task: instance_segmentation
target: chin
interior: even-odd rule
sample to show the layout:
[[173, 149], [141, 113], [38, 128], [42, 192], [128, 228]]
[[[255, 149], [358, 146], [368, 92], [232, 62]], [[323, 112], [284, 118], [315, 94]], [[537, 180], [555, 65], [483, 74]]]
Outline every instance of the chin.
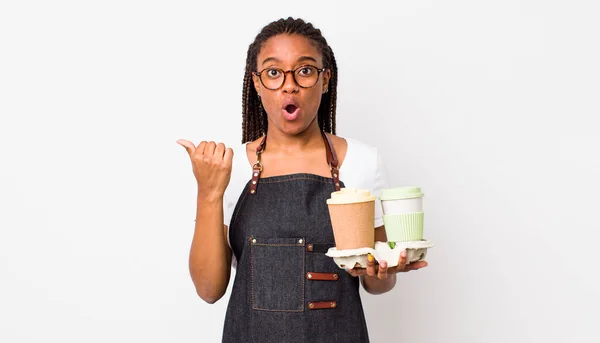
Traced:
[[306, 128], [302, 126], [296, 125], [284, 125], [284, 127], [280, 130], [284, 133], [288, 135], [297, 135], [303, 132]]
[[283, 133], [290, 135], [297, 135], [305, 131], [308, 127], [309, 126], [305, 123], [300, 121], [296, 121], [290, 122], [286, 121], [282, 123], [281, 124], [279, 128]]

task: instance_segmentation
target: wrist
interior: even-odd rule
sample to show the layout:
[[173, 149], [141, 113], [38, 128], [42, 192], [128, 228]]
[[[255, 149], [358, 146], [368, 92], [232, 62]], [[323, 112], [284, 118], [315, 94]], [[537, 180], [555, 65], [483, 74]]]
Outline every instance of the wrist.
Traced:
[[222, 192], [207, 191], [205, 190], [198, 189], [197, 195], [197, 199], [200, 203], [200, 201], [204, 203], [218, 203], [223, 201], [224, 195]]

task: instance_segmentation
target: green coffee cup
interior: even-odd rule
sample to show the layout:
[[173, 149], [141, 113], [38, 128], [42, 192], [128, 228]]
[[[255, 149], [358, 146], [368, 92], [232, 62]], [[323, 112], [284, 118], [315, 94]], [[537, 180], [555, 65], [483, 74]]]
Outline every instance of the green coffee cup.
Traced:
[[391, 215], [383, 215], [385, 229], [388, 242], [396, 242], [417, 241], [423, 239], [423, 232], [424, 212], [413, 212], [415, 213], [410, 213]]

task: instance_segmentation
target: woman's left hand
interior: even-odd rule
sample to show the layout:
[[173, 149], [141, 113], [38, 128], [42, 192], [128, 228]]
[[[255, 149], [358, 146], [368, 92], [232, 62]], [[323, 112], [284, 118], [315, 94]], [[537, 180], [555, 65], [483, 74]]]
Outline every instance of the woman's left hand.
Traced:
[[428, 266], [427, 261], [419, 261], [407, 264], [406, 257], [406, 251], [403, 251], [400, 255], [398, 265], [390, 268], [387, 267], [387, 262], [383, 260], [379, 261], [378, 265], [375, 264], [375, 260], [373, 256], [369, 254], [366, 268], [354, 268], [352, 269], [346, 268], [346, 271], [353, 276], [357, 277], [363, 275], [371, 276], [380, 279], [386, 279], [389, 274], [395, 274], [401, 272], [407, 272], [413, 270], [417, 270]]

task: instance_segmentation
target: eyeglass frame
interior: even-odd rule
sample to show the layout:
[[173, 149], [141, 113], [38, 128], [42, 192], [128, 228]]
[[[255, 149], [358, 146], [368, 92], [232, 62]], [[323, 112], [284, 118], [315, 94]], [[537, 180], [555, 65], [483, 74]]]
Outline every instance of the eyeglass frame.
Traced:
[[[307, 65], [302, 65], [294, 69], [291, 69], [286, 71], [280, 68], [272, 67], [267, 67], [260, 71], [253, 71], [252, 74], [258, 77], [261, 83], [266, 89], [271, 90], [278, 90], [284, 86], [286, 79], [288, 73], [290, 73], [295, 84], [299, 87], [305, 89], [314, 87], [318, 83], [320, 74], [325, 71], [329, 68], [319, 68], [313, 65], [305, 64]], [[300, 69], [308, 67], [312, 67], [316, 69], [318, 74], [314, 84], [311, 86], [301, 86], [297, 81], [295, 77], [295, 72]], [[282, 82], [280, 86], [276, 88], [269, 88], [263, 83], [261, 73], [269, 69], [273, 70], [274, 69], [283, 72], [284, 77]]]

